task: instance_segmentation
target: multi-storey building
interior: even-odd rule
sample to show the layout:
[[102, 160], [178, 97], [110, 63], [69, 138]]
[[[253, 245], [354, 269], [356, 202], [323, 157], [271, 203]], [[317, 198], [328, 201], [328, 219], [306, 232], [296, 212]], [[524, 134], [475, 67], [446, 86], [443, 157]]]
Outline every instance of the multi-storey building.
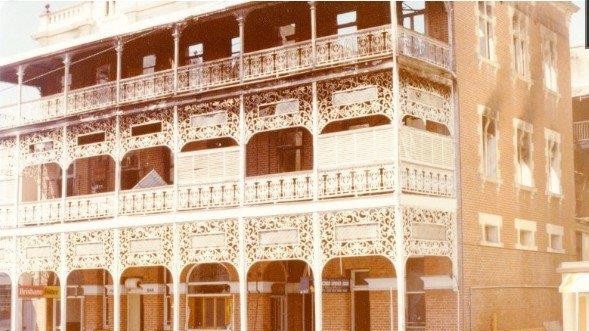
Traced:
[[[568, 18], [577, 9], [569, 3], [447, 2], [150, 2], [83, 2], [43, 14], [37, 38], [42, 48], [0, 61], [0, 81], [16, 84], [0, 112], [1, 180], [0, 283], [0, 317], [11, 330], [340, 330], [539, 330], [560, 325], [562, 310], [557, 269], [561, 262], [574, 259], [574, 200], [568, 36]], [[37, 87], [41, 97], [31, 98], [26, 87]]]

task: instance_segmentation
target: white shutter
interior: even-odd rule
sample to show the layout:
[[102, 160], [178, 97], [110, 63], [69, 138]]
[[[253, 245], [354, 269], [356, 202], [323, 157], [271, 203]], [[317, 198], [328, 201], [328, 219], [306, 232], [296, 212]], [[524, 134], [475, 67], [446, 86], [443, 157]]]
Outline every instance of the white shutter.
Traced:
[[200, 151], [180, 153], [178, 160], [178, 177], [180, 185], [189, 185], [198, 183], [215, 182], [237, 178], [239, 174], [239, 147], [227, 147]]
[[15, 197], [14, 180], [2, 180], [4, 181], [0, 181], [0, 205], [3, 205], [10, 204], [14, 203]]

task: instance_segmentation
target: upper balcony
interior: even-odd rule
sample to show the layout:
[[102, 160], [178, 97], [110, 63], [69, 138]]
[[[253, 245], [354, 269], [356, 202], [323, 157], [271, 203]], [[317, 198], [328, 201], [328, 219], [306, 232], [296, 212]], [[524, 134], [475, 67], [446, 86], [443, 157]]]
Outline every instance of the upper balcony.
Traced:
[[589, 121], [581, 121], [577, 122], [573, 122], [573, 134], [574, 142], [584, 149], [589, 148]]
[[[398, 55], [407, 62], [445, 72], [452, 71], [452, 55], [448, 42], [448, 16], [444, 3], [427, 2], [420, 7], [412, 2], [397, 4], [398, 22], [397, 35], [393, 35], [393, 27], [390, 21], [390, 6], [388, 2], [354, 3], [315, 3], [312, 11], [305, 1], [263, 5], [250, 9], [244, 19], [219, 14], [203, 20], [178, 22], [175, 26], [167, 25], [149, 32], [121, 36], [118, 51], [112, 40], [94, 43], [66, 51], [58, 57], [48, 56], [7, 66], [0, 72], [0, 80], [17, 83], [20, 64], [22, 85], [38, 89], [39, 98], [26, 93], [20, 98], [14, 95], [0, 102], [0, 129], [45, 122], [73, 115], [77, 115], [180, 95], [185, 95], [258, 82], [346, 65], [354, 65], [377, 59], [392, 58], [395, 42]], [[64, 11], [62, 20], [76, 20], [71, 8]], [[80, 4], [75, 10], [83, 10], [86, 5]]]

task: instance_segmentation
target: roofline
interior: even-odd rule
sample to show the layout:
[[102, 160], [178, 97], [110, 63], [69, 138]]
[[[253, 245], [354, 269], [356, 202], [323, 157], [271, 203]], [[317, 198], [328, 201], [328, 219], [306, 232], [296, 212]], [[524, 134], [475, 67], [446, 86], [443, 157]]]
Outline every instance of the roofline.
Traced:
[[103, 33], [96, 33], [34, 49], [33, 50], [0, 58], [0, 69], [7, 67], [13, 67], [33, 60], [56, 56], [63, 53], [81, 48], [88, 45], [102, 42], [119, 37], [133, 35], [151, 29], [163, 28], [172, 24], [194, 18], [218, 14], [232, 9], [236, 9], [244, 5], [250, 1], [246, 0], [222, 0], [200, 6], [195, 7], [185, 10], [178, 11], [149, 20], [140, 21], [120, 28], [122, 29], [108, 31]]

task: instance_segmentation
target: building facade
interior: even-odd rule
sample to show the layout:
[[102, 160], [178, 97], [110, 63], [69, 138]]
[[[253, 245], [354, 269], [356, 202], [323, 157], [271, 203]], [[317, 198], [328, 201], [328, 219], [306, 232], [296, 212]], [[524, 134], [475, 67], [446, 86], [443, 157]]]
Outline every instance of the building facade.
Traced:
[[152, 2], [83, 2], [42, 14], [37, 40], [44, 47], [0, 61], [0, 80], [15, 85], [0, 108], [1, 197], [0, 266], [0, 326], [10, 330], [489, 330], [545, 330], [562, 324], [559, 263], [575, 259], [574, 232], [584, 225], [575, 222], [568, 37], [568, 18], [577, 9], [569, 3], [447, 2]]

